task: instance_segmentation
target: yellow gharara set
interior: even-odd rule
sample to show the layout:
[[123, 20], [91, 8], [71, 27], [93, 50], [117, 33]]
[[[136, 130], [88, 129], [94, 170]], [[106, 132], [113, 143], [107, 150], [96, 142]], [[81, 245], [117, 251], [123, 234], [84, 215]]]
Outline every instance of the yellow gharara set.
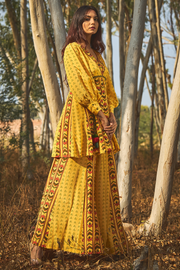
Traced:
[[79, 44], [73, 42], [66, 47], [64, 55], [64, 61], [67, 78], [70, 89], [63, 111], [58, 124], [55, 136], [52, 155], [54, 158], [44, 191], [41, 204], [36, 227], [32, 240], [33, 244], [49, 249], [62, 250], [69, 252], [80, 254], [97, 254], [101, 253], [122, 254], [127, 254], [128, 246], [126, 236], [121, 221], [115, 162], [113, 154], [120, 150], [114, 134], [110, 142], [99, 120], [96, 115], [101, 109], [108, 118], [110, 112], [114, 112], [114, 108], [118, 106], [118, 100], [116, 96], [108, 70], [100, 53], [95, 51], [98, 61], [84, 48]]

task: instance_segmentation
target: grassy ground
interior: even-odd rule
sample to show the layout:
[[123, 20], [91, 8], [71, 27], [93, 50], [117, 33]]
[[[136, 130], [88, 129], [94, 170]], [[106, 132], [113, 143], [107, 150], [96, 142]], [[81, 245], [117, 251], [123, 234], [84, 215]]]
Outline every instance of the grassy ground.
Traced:
[[[29, 261], [29, 239], [30, 229], [33, 223], [36, 219], [42, 193], [46, 180], [50, 166], [50, 161], [44, 157], [40, 152], [32, 162], [31, 166], [33, 175], [33, 180], [29, 181], [22, 177], [21, 170], [21, 166], [17, 152], [13, 151], [8, 151], [0, 161], [0, 255], [0, 269], [6, 270], [17, 269], [85, 269], [132, 269], [132, 263], [140, 254], [146, 244], [149, 248], [149, 253], [152, 260], [157, 260], [159, 265], [159, 269], [180, 269], [180, 212], [179, 214], [180, 204], [179, 196], [180, 190], [180, 169], [176, 168], [170, 210], [168, 218], [167, 230], [158, 237], [141, 237], [135, 236], [130, 239], [132, 246], [132, 253], [130, 257], [121, 259], [109, 257], [79, 257], [72, 255], [59, 253], [53, 258], [54, 254], [49, 254], [49, 260], [46, 254], [46, 260], [41, 267], [31, 267]], [[132, 190], [133, 225], [137, 226], [146, 220], [150, 214], [152, 204], [155, 182], [158, 157], [157, 151], [152, 162], [147, 151], [141, 151], [135, 162], [133, 175]]]

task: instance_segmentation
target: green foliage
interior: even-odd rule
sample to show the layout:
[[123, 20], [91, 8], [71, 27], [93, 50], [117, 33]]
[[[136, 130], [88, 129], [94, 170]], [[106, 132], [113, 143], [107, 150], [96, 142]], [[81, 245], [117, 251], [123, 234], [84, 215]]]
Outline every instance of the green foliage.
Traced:
[[[141, 105], [140, 121], [139, 124], [139, 132], [138, 143], [140, 147], [142, 146], [149, 147], [150, 143], [150, 126], [151, 122], [150, 113], [151, 108], [150, 108], [147, 106]], [[154, 144], [157, 144], [157, 133], [155, 127], [155, 125], [153, 125], [153, 138]]]
[[[16, 50], [14, 43], [13, 35], [8, 15], [4, 1], [0, 1], [0, 7], [2, 11], [0, 19], [0, 121], [10, 121], [21, 117], [22, 108], [21, 101], [21, 87], [22, 83], [21, 74], [21, 67], [23, 59], [20, 59]], [[44, 91], [42, 79], [39, 68], [37, 68], [31, 89], [29, 101], [30, 107], [30, 115], [33, 117], [37, 116], [38, 111], [34, 102], [38, 102], [40, 105], [44, 103], [45, 98], [45, 91]], [[29, 7], [27, 5], [28, 31], [28, 41], [27, 39], [28, 47], [28, 59], [29, 77], [26, 79], [30, 80], [34, 65], [34, 62], [36, 58], [32, 36], [30, 17], [29, 11]], [[16, 26], [18, 31], [19, 39], [20, 37], [20, 0], [13, 0], [11, 2], [15, 15]]]

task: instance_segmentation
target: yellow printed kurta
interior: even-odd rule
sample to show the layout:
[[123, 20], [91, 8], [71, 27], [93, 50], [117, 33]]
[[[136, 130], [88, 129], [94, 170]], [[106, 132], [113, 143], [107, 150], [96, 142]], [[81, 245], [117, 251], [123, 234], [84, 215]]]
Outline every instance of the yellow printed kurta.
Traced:
[[[100, 122], [96, 116], [101, 109], [108, 118], [110, 112], [114, 112], [114, 108], [118, 106], [118, 100], [115, 92], [112, 83], [108, 70], [100, 53], [96, 53], [98, 61], [88, 52], [78, 44], [75, 42], [68, 45], [65, 50], [64, 59], [64, 63], [70, 90], [56, 131], [52, 155], [54, 157], [75, 157], [90, 156], [97, 152], [101, 154], [111, 150], [111, 149], [115, 152], [119, 151], [119, 147], [115, 136], [114, 134], [111, 142], [110, 143], [104, 130], [103, 130]], [[99, 150], [95, 149], [92, 138], [96, 133], [99, 138]]]
[[[100, 54], [96, 52], [98, 61], [93, 57], [86, 50], [76, 43], [71, 43], [65, 48], [64, 61], [70, 91], [66, 102], [57, 128], [52, 155], [54, 158], [44, 191], [42, 199], [36, 227], [32, 240], [33, 244], [49, 249], [63, 250], [74, 253], [83, 254], [114, 253], [128, 254], [128, 245], [125, 233], [122, 224], [120, 214], [119, 197], [117, 185], [116, 169], [114, 159], [114, 153], [120, 149], [114, 135], [111, 143], [97, 118], [97, 114], [101, 109], [107, 117], [114, 109], [119, 104], [107, 69], [103, 60]], [[99, 142], [98, 147], [93, 144], [93, 136], [98, 136]]]

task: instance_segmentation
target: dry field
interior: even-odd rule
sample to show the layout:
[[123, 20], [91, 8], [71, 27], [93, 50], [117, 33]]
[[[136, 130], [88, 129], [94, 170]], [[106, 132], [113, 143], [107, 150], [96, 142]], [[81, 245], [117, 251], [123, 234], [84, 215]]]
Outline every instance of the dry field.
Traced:
[[[18, 119], [11, 122], [8, 122], [8, 124], [5, 124], [0, 122], [0, 140], [4, 136], [6, 140], [12, 137], [13, 136], [19, 136], [20, 130], [21, 121], [22, 120]], [[37, 142], [40, 136], [41, 129], [41, 125], [42, 121], [37, 119], [32, 119], [34, 130], [34, 137]], [[5, 128], [8, 128], [8, 132], [6, 132]]]
[[[51, 162], [42, 152], [37, 152], [36, 156], [31, 160], [31, 171], [33, 175], [33, 180], [28, 180], [22, 175], [20, 158], [17, 150], [2, 150], [0, 160], [0, 254], [0, 269], [6, 270], [35, 269], [96, 269], [100, 270], [107, 269], [132, 269], [133, 262], [141, 253], [146, 244], [149, 248], [149, 252], [148, 257], [150, 262], [154, 260], [158, 261], [159, 269], [180, 269], [180, 212], [179, 214], [180, 204], [179, 196], [180, 190], [180, 169], [176, 168], [170, 210], [168, 218], [167, 230], [158, 237], [141, 237], [139, 236], [129, 237], [132, 247], [132, 252], [130, 257], [124, 258], [116, 258], [107, 256], [103, 257], [98, 256], [94, 257], [79, 257], [71, 254], [55, 253], [47, 254], [42, 266], [34, 267], [30, 265], [29, 248], [29, 240], [31, 233], [31, 229], [36, 219], [41, 198]], [[156, 173], [158, 157], [158, 151], [151, 162], [148, 151], [140, 151], [134, 166], [132, 190], [133, 225], [137, 226], [145, 221], [150, 214], [152, 204]]]

